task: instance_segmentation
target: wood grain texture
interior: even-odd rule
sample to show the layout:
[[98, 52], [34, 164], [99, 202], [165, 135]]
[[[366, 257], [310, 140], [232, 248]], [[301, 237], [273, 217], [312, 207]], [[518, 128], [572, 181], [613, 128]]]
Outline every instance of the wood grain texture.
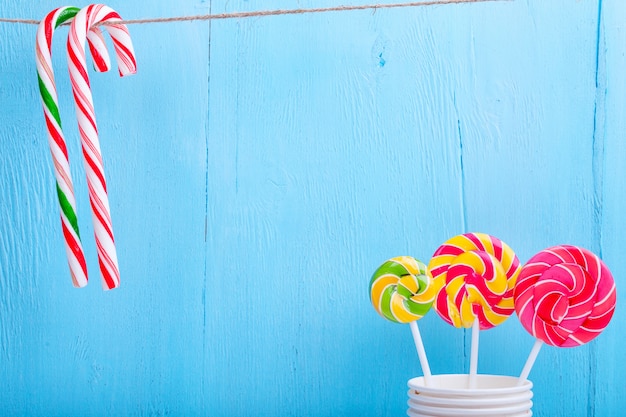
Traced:
[[[624, 208], [626, 203], [625, 182], [621, 179], [623, 170], [626, 165], [626, 148], [624, 140], [626, 129], [624, 115], [626, 111], [626, 102], [623, 97], [626, 90], [626, 79], [621, 71], [625, 67], [626, 31], [624, 21], [626, 10], [620, 2], [604, 0], [602, 4], [602, 19], [599, 27], [598, 60], [598, 81], [597, 142], [601, 146], [604, 162], [601, 167], [602, 182], [598, 188], [599, 219], [601, 226], [600, 233], [600, 246], [603, 257], [613, 272], [619, 290], [626, 285], [626, 271], [623, 259]], [[622, 344], [626, 327], [623, 311], [624, 303], [618, 297], [618, 303], [613, 321], [598, 341], [595, 347], [591, 370], [595, 375], [594, 385], [596, 398], [593, 410], [597, 416], [619, 416], [625, 400], [622, 395], [615, 392], [615, 388], [626, 373], [626, 365], [619, 359], [623, 350]]]
[[[65, 28], [56, 35], [53, 56], [78, 203], [79, 219], [92, 283], [82, 291], [72, 288], [62, 244], [49, 155], [35, 78], [34, 51], [35, 26], [0, 25], [0, 379], [0, 415], [40, 416], [99, 415], [158, 416], [399, 416], [406, 411], [406, 380], [421, 373], [408, 327], [387, 322], [374, 313], [367, 295], [369, 276], [382, 261], [397, 255], [410, 255], [426, 261], [447, 238], [470, 230], [491, 233], [508, 243], [525, 263], [537, 251], [558, 243], [578, 244], [601, 254], [616, 276], [619, 303], [613, 323], [596, 341], [574, 350], [544, 347], [532, 372], [535, 416], [618, 416], [626, 405], [621, 390], [625, 376], [619, 343], [626, 328], [621, 309], [624, 191], [620, 173], [626, 162], [624, 114], [625, 5], [617, 0], [519, 0], [499, 3], [137, 26], [129, 27], [137, 51], [138, 75], [121, 80], [113, 73], [91, 75], [120, 262], [121, 288], [105, 293], [100, 290], [87, 195], [65, 61]], [[479, 372], [518, 375], [533, 343], [514, 316], [500, 327], [481, 333]], [[126, 19], [295, 7], [288, 0], [169, 1], [107, 3]], [[470, 333], [447, 326], [433, 311], [419, 323], [433, 374], [468, 372]], [[58, 3], [0, 0], [0, 16], [41, 18]], [[337, 6], [332, 0], [300, 0], [297, 8]]]
[[[90, 285], [82, 291], [72, 288], [61, 240], [50, 159], [36, 84], [34, 53], [35, 27], [3, 27], [1, 63], [2, 101], [3, 119], [0, 125], [2, 170], [1, 181], [2, 301], [0, 308], [2, 335], [1, 378], [9, 388], [0, 397], [0, 415], [96, 416], [101, 415], [192, 415], [203, 409], [202, 377], [204, 305], [203, 296], [206, 148], [206, 121], [208, 81], [208, 26], [199, 24], [163, 27], [131, 27], [141, 75], [121, 80], [115, 73], [92, 75], [91, 80], [108, 182], [114, 228], [122, 273], [120, 291], [102, 292], [100, 285], [84, 175], [65, 59], [66, 28], [59, 29], [54, 41], [53, 57], [61, 96], [60, 104], [77, 191], [80, 224], [91, 276]], [[150, 14], [195, 13], [197, 4], [177, 4], [176, 9], [166, 2], [152, 3]], [[140, 4], [128, 5], [108, 3], [122, 14], [136, 16], [146, 12]], [[13, 1], [2, 6], [2, 14], [22, 15], [22, 8]], [[47, 2], [36, 11], [40, 17], [59, 4]]]

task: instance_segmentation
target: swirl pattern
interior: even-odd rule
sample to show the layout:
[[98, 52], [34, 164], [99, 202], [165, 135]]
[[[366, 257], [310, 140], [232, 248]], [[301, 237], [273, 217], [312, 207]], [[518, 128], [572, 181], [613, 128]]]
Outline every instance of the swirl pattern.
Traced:
[[370, 299], [377, 312], [388, 320], [399, 323], [410, 323], [423, 317], [431, 308], [437, 291], [426, 271], [426, 265], [411, 257], [403, 256], [393, 258], [382, 264], [373, 275], [370, 282]]
[[447, 322], [458, 328], [470, 328], [477, 319], [481, 330], [489, 329], [504, 322], [514, 311], [513, 293], [517, 277], [522, 269], [519, 260], [511, 248], [499, 239], [483, 233], [467, 233], [450, 239], [437, 249], [428, 265], [428, 271], [434, 279], [435, 287], [439, 289], [434, 306], [438, 314]]
[[524, 328], [535, 337], [552, 346], [565, 347], [579, 346], [592, 340], [604, 330], [610, 321], [614, 312], [616, 301], [616, 290], [614, 281], [610, 271], [597, 255], [585, 249], [569, 245], [562, 245], [546, 249], [533, 256], [522, 269], [514, 294], [516, 311]]

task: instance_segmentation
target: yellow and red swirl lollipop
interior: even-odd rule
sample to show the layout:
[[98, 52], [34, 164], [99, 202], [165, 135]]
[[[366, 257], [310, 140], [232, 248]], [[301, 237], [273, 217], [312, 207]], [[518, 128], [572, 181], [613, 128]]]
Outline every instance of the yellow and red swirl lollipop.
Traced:
[[440, 288], [433, 307], [446, 322], [458, 328], [470, 328], [477, 319], [481, 330], [489, 329], [504, 322], [514, 311], [513, 291], [521, 268], [519, 260], [511, 248], [499, 239], [483, 233], [467, 233], [451, 238], [438, 248], [428, 265], [428, 269], [434, 280], [435, 287]]

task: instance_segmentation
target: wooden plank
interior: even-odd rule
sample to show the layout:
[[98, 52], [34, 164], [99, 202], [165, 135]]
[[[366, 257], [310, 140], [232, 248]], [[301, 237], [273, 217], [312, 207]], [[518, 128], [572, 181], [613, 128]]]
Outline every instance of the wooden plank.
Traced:
[[[219, 372], [206, 376], [213, 391], [209, 408], [219, 415], [237, 415], [252, 409], [261, 415], [288, 414], [292, 410], [309, 410], [313, 415], [363, 414], [398, 415], [406, 410], [406, 380], [420, 372], [408, 328], [382, 321], [373, 311], [367, 297], [367, 279], [382, 260], [405, 253], [427, 260], [442, 241], [463, 230], [458, 120], [454, 104], [454, 80], [465, 57], [450, 49], [447, 29], [453, 9], [385, 11], [244, 20], [212, 23], [209, 170], [209, 237], [207, 268], [209, 286], [207, 304], [215, 307], [207, 321], [214, 345], [214, 362], [225, 364], [229, 377]], [[426, 345], [435, 372], [462, 372], [467, 366], [463, 332], [442, 324], [434, 313], [421, 323]], [[246, 397], [234, 403], [228, 397], [246, 379]], [[213, 6], [215, 12], [245, 9], [245, 3], [229, 2], [228, 9]], [[277, 9], [283, 4], [269, 1], [262, 6]], [[237, 276], [236, 290], [231, 282], [222, 276]], [[238, 300], [247, 308], [231, 310]]]
[[[78, 216], [90, 271], [90, 284], [82, 291], [72, 288], [62, 241], [50, 158], [36, 83], [34, 53], [35, 26], [0, 26], [3, 42], [0, 55], [1, 88], [0, 141], [0, 260], [0, 318], [0, 378], [6, 387], [0, 394], [0, 415], [191, 415], [202, 409], [203, 396], [197, 393], [202, 385], [203, 299], [206, 150], [205, 120], [208, 92], [208, 27], [204, 23], [131, 27], [140, 72], [136, 76], [120, 80], [114, 71], [105, 75], [90, 73], [106, 172], [121, 273], [121, 288], [105, 293], [101, 290], [91, 226], [88, 200], [65, 61], [65, 27], [56, 34], [53, 56], [61, 99], [61, 110], [67, 136], [79, 208]], [[122, 16], [196, 14], [195, 2], [160, 2], [117, 5]], [[19, 2], [4, 2], [1, 15], [24, 16]]]
[[625, 364], [621, 360], [623, 335], [626, 323], [622, 314], [625, 271], [623, 263], [623, 235], [624, 230], [623, 214], [626, 201], [622, 173], [626, 160], [626, 149], [624, 145], [624, 136], [626, 129], [624, 122], [626, 82], [623, 71], [625, 63], [626, 37], [624, 21], [626, 10], [621, 2], [613, 1], [602, 1], [602, 23], [600, 27], [599, 58], [597, 129], [597, 142], [602, 164], [599, 177], [597, 203], [600, 209], [599, 218], [601, 225], [601, 255], [612, 272], [617, 286], [617, 305], [616, 312], [610, 325], [591, 345], [596, 358], [590, 365], [590, 372], [595, 372], [594, 389], [597, 400], [592, 415], [603, 416], [619, 416], [626, 403], [626, 399], [619, 392], [620, 381], [625, 371]]
[[[595, 251], [599, 248], [594, 202], [596, 161], [593, 152], [598, 2], [521, 2], [496, 8], [487, 18], [475, 9], [466, 17], [468, 23], [452, 32], [455, 49], [449, 56], [466, 58], [458, 62], [459, 70], [454, 78], [460, 132], [462, 137], [465, 206], [468, 229], [491, 233], [507, 242], [525, 263], [534, 253], [555, 244], [568, 243], [583, 246]], [[595, 359], [589, 346], [569, 350], [544, 347], [530, 376], [534, 384], [533, 415], [553, 415], [584, 416], [595, 406], [596, 399], [588, 387], [597, 377], [588, 370]], [[491, 373], [519, 374], [533, 342], [514, 316], [502, 327], [484, 333], [481, 345], [480, 370]], [[450, 19], [456, 22], [462, 21], [458, 14]]]

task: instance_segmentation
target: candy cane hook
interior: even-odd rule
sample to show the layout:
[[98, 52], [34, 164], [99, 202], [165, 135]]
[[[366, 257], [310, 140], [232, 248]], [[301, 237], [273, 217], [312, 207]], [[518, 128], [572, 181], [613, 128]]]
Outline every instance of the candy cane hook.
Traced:
[[[57, 192], [60, 208], [60, 214], [67, 258], [74, 287], [83, 287], [87, 284], [88, 276], [84, 254], [81, 243], [76, 213], [76, 205], [66, 144], [61, 124], [56, 85], [52, 66], [51, 51], [54, 30], [60, 25], [74, 18], [80, 9], [75, 7], [64, 6], [51, 11], [39, 24], [36, 37], [36, 63], [39, 86], [48, 135], [48, 140], [53, 161]], [[97, 28], [92, 28], [87, 35], [96, 70], [101, 72], [110, 70], [110, 61], [101, 31]]]
[[92, 97], [85, 59], [85, 41], [90, 28], [101, 23], [105, 24], [114, 44], [120, 76], [130, 75], [136, 72], [136, 64], [132, 43], [126, 26], [122, 24], [107, 24], [107, 22], [121, 20], [120, 15], [109, 7], [101, 4], [95, 4], [82, 9], [76, 16], [71, 25], [67, 45], [69, 71], [75, 102], [88, 185], [97, 250], [104, 290], [118, 287], [120, 279], [105, 178]]

